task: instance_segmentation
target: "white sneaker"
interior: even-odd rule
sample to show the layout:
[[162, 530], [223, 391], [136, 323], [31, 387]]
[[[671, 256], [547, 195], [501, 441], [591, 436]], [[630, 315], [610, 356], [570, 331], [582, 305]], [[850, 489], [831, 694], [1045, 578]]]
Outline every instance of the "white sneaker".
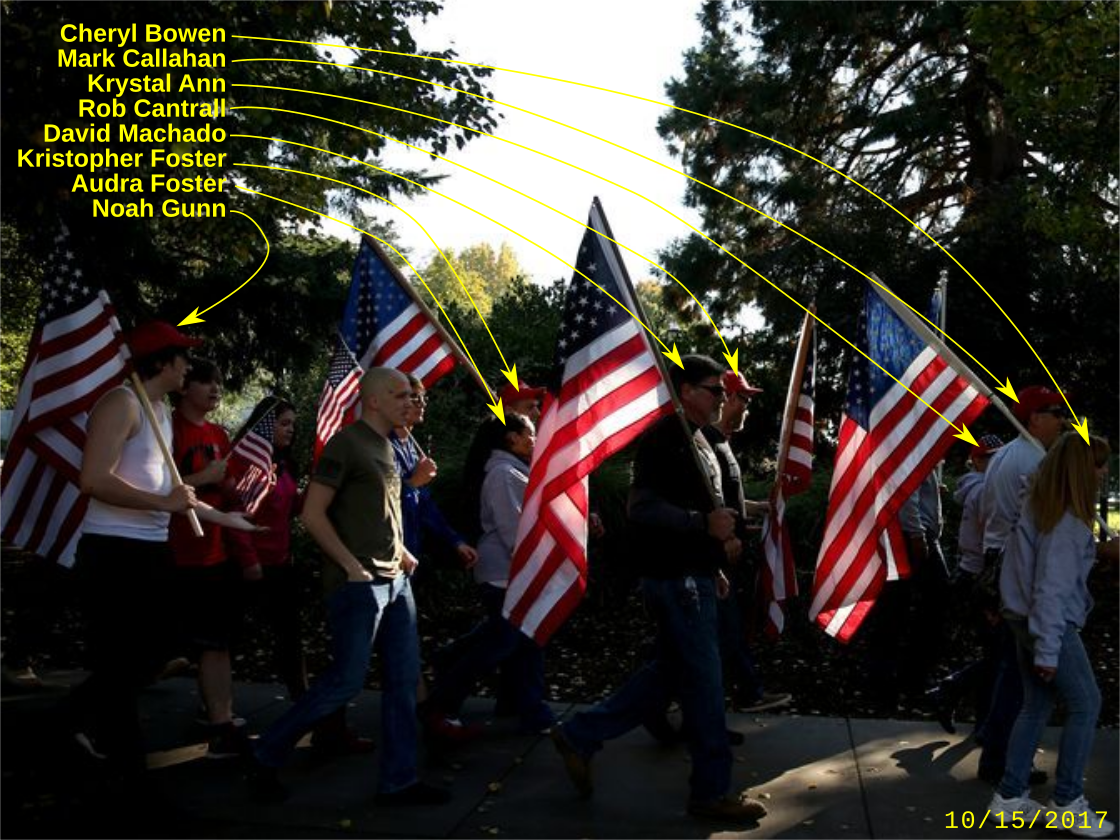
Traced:
[[[1115, 828], [1114, 824], [1104, 818], [1104, 814], [1093, 811], [1087, 800], [1083, 795], [1064, 806], [1059, 806], [1051, 799], [1047, 805], [1047, 827], [1057, 830], [1067, 831], [1077, 837], [1102, 838], [1111, 835]], [[1055, 818], [1051, 822], [1051, 814]]]
[[988, 807], [991, 817], [999, 820], [999, 826], [1010, 826], [1018, 818], [1028, 823], [1039, 813], [1045, 810], [1042, 804], [1030, 798], [1028, 789], [1018, 797], [1003, 798], [998, 792], [994, 793]]

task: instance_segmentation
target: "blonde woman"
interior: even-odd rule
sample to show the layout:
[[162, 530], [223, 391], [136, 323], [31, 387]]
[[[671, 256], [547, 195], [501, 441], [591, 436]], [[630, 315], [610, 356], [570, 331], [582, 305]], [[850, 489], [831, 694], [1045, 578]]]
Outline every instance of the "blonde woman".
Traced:
[[[1093, 605], [1086, 581], [1097, 556], [1092, 527], [1100, 485], [1106, 469], [1109, 447], [1103, 439], [1093, 437], [1089, 446], [1073, 431], [1060, 437], [1042, 462], [1026, 498], [1019, 521], [1006, 546], [1000, 581], [1002, 613], [1015, 636], [1024, 694], [1023, 705], [1012, 730], [1004, 775], [989, 807], [993, 814], [1002, 813], [1008, 826], [1018, 816], [1028, 823], [1040, 811], [1048, 812], [1046, 825], [1084, 837], [1107, 837], [1115, 826], [1093, 810], [1084, 796], [1083, 777], [1093, 742], [1101, 703], [1100, 692], [1079, 633]], [[1059, 695], [1068, 710], [1061, 737], [1055, 787], [1051, 801], [1045, 808], [1029, 797], [1028, 780], [1032, 759]]]

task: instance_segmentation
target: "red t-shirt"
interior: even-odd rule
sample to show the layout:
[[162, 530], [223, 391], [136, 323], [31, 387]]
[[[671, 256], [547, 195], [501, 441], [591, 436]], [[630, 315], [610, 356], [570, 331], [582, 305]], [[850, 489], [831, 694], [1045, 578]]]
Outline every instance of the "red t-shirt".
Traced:
[[[198, 425], [191, 422], [176, 411], [172, 415], [173, 437], [173, 454], [181, 476], [185, 477], [200, 471], [210, 462], [228, 456], [230, 449], [229, 436], [222, 427], [208, 421]], [[209, 522], [203, 522], [203, 537], [195, 537], [186, 518], [178, 515], [172, 517], [169, 534], [176, 566], [206, 566], [218, 564], [227, 558], [222, 528]], [[226, 491], [220, 483], [196, 487], [196, 495], [199, 500], [219, 509], [226, 509]]]

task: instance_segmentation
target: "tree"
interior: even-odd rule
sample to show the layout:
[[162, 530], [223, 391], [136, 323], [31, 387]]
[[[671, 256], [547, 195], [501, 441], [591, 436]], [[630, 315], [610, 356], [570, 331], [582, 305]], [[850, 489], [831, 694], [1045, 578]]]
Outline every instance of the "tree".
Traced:
[[[142, 165], [118, 173], [147, 180], [152, 173], [225, 179], [224, 203], [254, 218], [272, 245], [268, 265], [254, 280], [192, 329], [206, 336], [215, 355], [225, 358], [232, 383], [266, 366], [278, 377], [306, 364], [305, 351], [313, 343], [328, 352], [357, 238], [347, 243], [322, 237], [320, 216], [235, 188], [234, 184], [327, 213], [370, 231], [369, 202], [419, 191], [395, 175], [428, 185], [436, 180], [423, 172], [390, 170], [380, 158], [391, 137], [442, 152], [471, 140], [472, 132], [429, 119], [433, 116], [487, 133], [496, 123], [482, 83], [491, 71], [398, 55], [316, 47], [300, 42], [342, 43], [403, 53], [419, 52], [408, 26], [439, 12], [440, 3], [424, 0], [336, 3], [214, 2], [189, 3], [7, 3], [2, 6], [3, 119], [0, 141], [6, 165], [1, 189], [3, 220], [19, 233], [27, 260], [44, 250], [62, 217], [90, 277], [104, 283], [126, 325], [153, 315], [175, 321], [224, 297], [257, 269], [265, 252], [260, 233], [247, 219], [231, 212], [224, 218], [93, 218], [94, 198], [162, 201], [166, 193], [92, 194], [74, 189], [76, 175], [101, 176], [104, 172], [13, 165], [20, 151], [141, 152]], [[190, 71], [192, 76], [225, 81], [225, 94], [145, 93], [121, 97], [129, 109], [138, 97], [157, 103], [225, 98], [230, 116], [217, 119], [82, 119], [77, 112], [79, 98], [90, 98], [88, 71], [59, 67], [61, 40], [61, 27], [68, 23], [103, 29], [138, 25], [142, 40], [146, 23], [183, 29], [222, 27], [227, 41], [209, 47], [226, 55], [225, 68]], [[166, 151], [223, 153], [221, 161], [181, 171], [152, 161], [151, 150], [162, 144], [129, 142], [119, 137], [120, 124], [198, 129], [208, 123], [231, 134], [221, 143], [167, 144]], [[44, 125], [87, 129], [91, 123], [111, 128], [109, 142], [79, 143], [45, 142]], [[117, 66], [105, 75], [126, 79], [166, 72], [122, 66], [118, 49]], [[322, 177], [312, 177], [260, 167], [285, 167]], [[176, 86], [187, 73], [178, 69], [170, 73]], [[453, 60], [451, 50], [423, 54]], [[314, 116], [301, 116], [263, 109], [276, 107]], [[113, 98], [102, 93], [92, 98], [108, 103]], [[209, 49], [194, 43], [193, 53]]]
[[[1075, 406], [1109, 434], [1116, 435], [1117, 297], [1117, 38], [1120, 7], [1109, 3], [800, 3], [708, 0], [702, 8], [703, 42], [686, 54], [684, 75], [667, 86], [673, 104], [705, 116], [673, 111], [661, 120], [660, 131], [692, 176], [784, 222], [866, 272], [873, 272], [915, 306], [922, 309], [940, 275], [949, 276], [948, 332], [994, 373], [1021, 385], [1049, 380], [1015, 330], [970, 277], [923, 235], [869, 193], [796, 151], [801, 149], [877, 193], [930, 232], [990, 292], [1032, 343], [1063, 388], [1073, 386]], [[850, 337], [856, 324], [859, 275], [796, 235], [708, 188], [690, 182], [686, 200], [703, 212], [704, 231], [803, 303], [816, 297], [822, 318]], [[672, 243], [663, 263], [676, 274], [700, 279], [692, 289], [707, 294], [715, 315], [757, 301], [775, 337], [792, 334], [803, 313], [756, 276], [697, 236]], [[842, 346], [822, 330], [821, 377], [837, 379]]]
[[438, 300], [446, 306], [450, 301], [465, 307], [473, 313], [473, 308], [464, 291], [464, 285], [484, 317], [488, 315], [495, 301], [524, 273], [511, 246], [504, 242], [497, 253], [488, 242], [471, 244], [458, 253], [450, 249], [443, 249], [443, 255], [434, 253], [422, 272], [423, 280]]

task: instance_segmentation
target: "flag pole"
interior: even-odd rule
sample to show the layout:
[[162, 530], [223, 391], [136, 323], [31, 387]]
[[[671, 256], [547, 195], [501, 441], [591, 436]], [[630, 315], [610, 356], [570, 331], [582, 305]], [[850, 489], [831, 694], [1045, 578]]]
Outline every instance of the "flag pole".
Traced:
[[800, 333], [793, 369], [789, 385], [781, 430], [781, 439], [779, 445], [775, 487], [780, 485], [788, 457], [793, 428], [793, 423], [800, 397], [809, 345], [808, 337], [814, 325], [816, 307], [814, 302], [805, 315]]
[[[133, 370], [130, 374], [131, 381], [139, 399], [143, 410], [151, 426], [159, 447], [170, 473], [173, 486], [180, 486], [184, 484], [172, 454], [162, 432], [150, 400], [137, 373]], [[193, 509], [186, 509], [185, 514], [196, 537], [203, 537], [203, 531], [197, 515]]]
[[[643, 338], [656, 362], [661, 377], [666, 386], [673, 404], [674, 410], [688, 441], [695, 465], [702, 476], [711, 501], [715, 509], [720, 507], [720, 495], [716, 491], [702, 459], [678, 396], [670, 378], [665, 359], [661, 351], [651, 345], [648, 337], [643, 334]], [[605, 231], [599, 232], [610, 238], [603, 246], [613, 248], [616, 260], [620, 268], [621, 277], [636, 313], [644, 324], [648, 324], [648, 320], [617, 247], [613, 241], [614, 237], [599, 200], [596, 196], [593, 201], [599, 212]]]
[[489, 395], [493, 397], [491, 390], [475, 367], [462, 351], [458, 344], [439, 321], [420, 297], [416, 290], [389, 258], [378, 242], [367, 234], [363, 234], [363, 239], [369, 244], [403, 290], [425, 315], [444, 341], [448, 344], [457, 360], [466, 367], [480, 387]]

